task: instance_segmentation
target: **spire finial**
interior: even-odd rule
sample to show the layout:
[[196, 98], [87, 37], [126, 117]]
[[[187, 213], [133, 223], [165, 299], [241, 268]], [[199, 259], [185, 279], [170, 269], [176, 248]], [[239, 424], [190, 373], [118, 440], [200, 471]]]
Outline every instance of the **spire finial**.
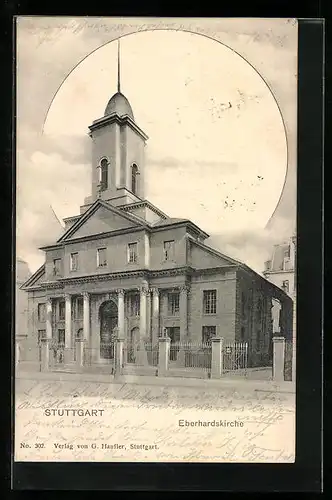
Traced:
[[117, 89], [119, 93], [120, 91], [120, 39], [118, 39], [118, 78]]

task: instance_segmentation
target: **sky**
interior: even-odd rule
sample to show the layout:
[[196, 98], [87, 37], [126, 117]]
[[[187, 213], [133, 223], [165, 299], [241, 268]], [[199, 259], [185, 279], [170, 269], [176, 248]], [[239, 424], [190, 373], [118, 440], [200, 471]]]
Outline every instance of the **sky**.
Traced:
[[206, 20], [167, 20], [24, 17], [18, 19], [17, 50], [17, 253], [35, 271], [43, 262], [45, 254], [37, 248], [58, 238], [59, 225], [51, 205], [59, 219], [78, 214], [85, 197], [90, 194], [91, 163], [91, 140], [86, 133], [91, 122], [103, 115], [107, 102], [117, 87], [117, 40], [121, 35], [121, 90], [131, 102], [136, 122], [148, 135], [145, 166], [145, 197], [170, 216], [189, 218], [210, 234], [209, 244], [261, 272], [273, 245], [291, 235], [295, 228], [296, 190], [296, 143], [297, 25], [293, 20], [250, 20], [238, 19]]

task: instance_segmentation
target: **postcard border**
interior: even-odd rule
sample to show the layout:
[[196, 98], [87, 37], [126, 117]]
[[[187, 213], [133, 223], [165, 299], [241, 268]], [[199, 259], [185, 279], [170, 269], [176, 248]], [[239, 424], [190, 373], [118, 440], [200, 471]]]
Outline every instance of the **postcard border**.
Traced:
[[[322, 332], [322, 198], [323, 132], [323, 54], [324, 20], [299, 20], [299, 93], [298, 132], [298, 275], [297, 323], [300, 333], [297, 343], [297, 427], [296, 464], [204, 464], [126, 463], [55, 463], [13, 462], [13, 443], [9, 444], [12, 448], [12, 488], [19, 490], [114, 490], [177, 491], [192, 490], [245, 491], [264, 491], [320, 491], [321, 479]], [[15, 214], [13, 210], [15, 203], [15, 169], [8, 174], [12, 158], [10, 157], [7, 173], [12, 201], [10, 210], [13, 215], [12, 222], [7, 229], [15, 245]], [[13, 300], [8, 324], [7, 339], [12, 339], [12, 327], [15, 310]], [[8, 260], [15, 271], [13, 246]], [[14, 292], [13, 274], [9, 272], [8, 281]], [[13, 140], [12, 153], [15, 157], [15, 138]], [[14, 347], [9, 344], [9, 357]], [[15, 118], [12, 114], [9, 119], [15, 123]]]

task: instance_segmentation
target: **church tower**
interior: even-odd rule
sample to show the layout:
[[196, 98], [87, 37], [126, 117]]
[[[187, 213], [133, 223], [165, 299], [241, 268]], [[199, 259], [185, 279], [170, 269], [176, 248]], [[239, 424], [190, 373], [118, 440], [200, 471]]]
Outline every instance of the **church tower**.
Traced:
[[136, 124], [131, 106], [127, 98], [121, 93], [120, 74], [120, 42], [118, 42], [118, 85], [117, 92], [112, 96], [107, 105], [103, 117], [93, 121], [89, 128], [92, 141], [92, 195], [85, 199], [85, 206], [93, 203], [96, 199], [100, 198], [114, 205], [118, 206], [141, 201], [144, 197], [144, 153], [147, 136]]

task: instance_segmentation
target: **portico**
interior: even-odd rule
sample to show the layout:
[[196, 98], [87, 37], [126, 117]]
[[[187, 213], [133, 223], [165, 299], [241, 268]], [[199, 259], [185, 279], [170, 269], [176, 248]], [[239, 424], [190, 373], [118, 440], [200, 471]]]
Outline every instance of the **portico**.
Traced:
[[[73, 357], [70, 352], [74, 353], [76, 339], [80, 337], [84, 341], [86, 348], [91, 349], [92, 359], [96, 362], [101, 362], [105, 359], [101, 345], [106, 342], [113, 343], [115, 336], [125, 341], [132, 338], [131, 332], [135, 329], [135, 337], [138, 342], [146, 341], [157, 344], [161, 329], [171, 323], [179, 327], [181, 340], [188, 335], [188, 299], [189, 287], [185, 285], [150, 286], [148, 280], [143, 280], [135, 286], [123, 288], [111, 287], [107, 290], [96, 291], [93, 287], [78, 293], [76, 288], [75, 293], [54, 294], [48, 297], [46, 304], [46, 337], [58, 344], [62, 343], [65, 351], [65, 362], [70, 362]], [[179, 310], [175, 309], [172, 316], [167, 316], [163, 319], [161, 308], [161, 296], [166, 302], [168, 293], [179, 294]], [[109, 302], [114, 302], [113, 315], [113, 322], [107, 322], [102, 314], [103, 308]], [[57, 313], [59, 303], [64, 301], [64, 319]], [[133, 309], [132, 302], [133, 297], [139, 299], [138, 307]], [[83, 310], [77, 307], [77, 303], [83, 303]], [[59, 333], [64, 331], [64, 339]], [[117, 313], [114, 319], [114, 309]]]

